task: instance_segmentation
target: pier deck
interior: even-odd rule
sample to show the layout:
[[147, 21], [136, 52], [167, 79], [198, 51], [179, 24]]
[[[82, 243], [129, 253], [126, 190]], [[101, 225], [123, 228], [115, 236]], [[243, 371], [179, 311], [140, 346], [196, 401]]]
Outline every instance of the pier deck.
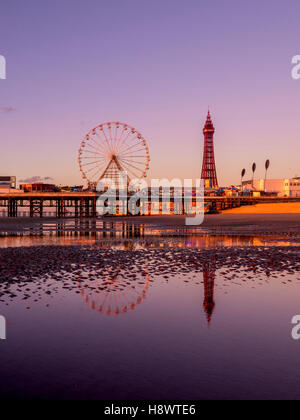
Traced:
[[[16, 193], [4, 194], [0, 194], [0, 213], [4, 214], [9, 217], [19, 217], [26, 214], [30, 217], [49, 217], [50, 209], [52, 210], [51, 214], [57, 218], [71, 217], [80, 218], [86, 218], [97, 217], [97, 200], [101, 195], [100, 193], [86, 192], [64, 192], [62, 193], [26, 193], [20, 194]], [[204, 200], [205, 204], [206, 212], [211, 213], [243, 206], [261, 203], [280, 202], [299, 202], [300, 198], [256, 197], [246, 197], [242, 196], [232, 197], [226, 197], [206, 196]], [[142, 210], [141, 214], [145, 215], [158, 214], [164, 214], [164, 203], [161, 194], [155, 198], [147, 197], [140, 198]], [[118, 196], [116, 203], [117, 208], [116, 215], [130, 215], [130, 196], [126, 197]], [[178, 199], [171, 196], [169, 203], [172, 212], [178, 214], [186, 214], [186, 208], [183, 197], [178, 203]], [[196, 197], [191, 197], [189, 202], [195, 205]], [[153, 203], [156, 208], [155, 213], [153, 213]]]

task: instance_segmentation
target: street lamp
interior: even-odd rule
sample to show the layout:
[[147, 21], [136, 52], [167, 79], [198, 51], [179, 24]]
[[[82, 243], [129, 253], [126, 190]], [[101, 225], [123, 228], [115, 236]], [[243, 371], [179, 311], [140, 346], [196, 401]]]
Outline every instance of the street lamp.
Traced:
[[246, 169], [243, 169], [241, 173], [241, 191], [242, 189], [242, 182], [244, 177], [246, 173]]
[[255, 162], [254, 164], [253, 162], [252, 169], [253, 174], [252, 181], [252, 186], [254, 189], [254, 175], [257, 167]]
[[270, 160], [268, 160], [270, 159], [266, 160], [265, 165], [265, 174], [264, 189], [266, 193], [266, 184], [267, 176], [267, 172], [270, 166]]

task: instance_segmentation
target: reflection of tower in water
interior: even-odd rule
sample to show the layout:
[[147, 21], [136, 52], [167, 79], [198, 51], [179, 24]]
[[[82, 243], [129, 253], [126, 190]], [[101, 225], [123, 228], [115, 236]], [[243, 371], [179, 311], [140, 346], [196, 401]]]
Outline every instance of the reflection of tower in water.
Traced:
[[203, 270], [204, 293], [204, 299], [203, 306], [206, 313], [208, 323], [210, 323], [215, 306], [214, 297], [215, 272], [216, 270], [215, 266], [215, 262], [213, 259], [204, 265]]

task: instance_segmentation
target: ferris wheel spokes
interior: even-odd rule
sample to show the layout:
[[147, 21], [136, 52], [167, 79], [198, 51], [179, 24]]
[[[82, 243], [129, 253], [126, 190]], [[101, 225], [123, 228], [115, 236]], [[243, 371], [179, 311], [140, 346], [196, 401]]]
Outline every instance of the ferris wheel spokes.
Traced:
[[148, 169], [150, 160], [148, 147], [146, 141], [138, 131], [126, 124], [118, 122], [107, 123], [102, 124], [90, 131], [84, 139], [78, 153], [78, 161], [83, 178], [89, 182], [94, 184], [104, 178], [111, 178], [117, 186], [119, 184], [119, 172], [127, 172], [128, 183], [132, 177], [140, 179], [145, 177]]

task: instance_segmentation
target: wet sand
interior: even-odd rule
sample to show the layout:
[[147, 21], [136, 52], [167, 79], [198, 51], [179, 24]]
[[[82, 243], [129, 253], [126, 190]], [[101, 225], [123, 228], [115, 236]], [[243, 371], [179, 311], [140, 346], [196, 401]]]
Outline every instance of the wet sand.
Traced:
[[273, 399], [295, 399], [299, 397], [300, 378], [296, 373], [299, 368], [299, 344], [291, 339], [291, 326], [290, 321], [299, 308], [299, 247], [220, 248], [202, 250], [192, 249], [149, 249], [145, 251], [128, 252], [90, 247], [43, 247], [0, 249], [0, 308], [7, 321], [7, 341], [1, 346], [0, 393], [2, 399], [132, 400]]
[[[69, 290], [77, 289], [84, 283], [90, 286], [99, 278], [102, 282], [97, 291], [112, 291], [123, 291], [126, 285], [137, 286], [141, 280], [137, 273], [143, 277], [148, 278], [157, 275], [163, 275], [165, 279], [179, 275], [194, 273], [195, 277], [208, 270], [229, 269], [234, 271], [235, 275], [242, 270], [244, 277], [247, 273], [255, 271], [257, 279], [260, 275], [265, 276], [276, 275], [297, 274], [300, 270], [300, 246], [286, 247], [219, 247], [203, 249], [191, 248], [165, 248], [124, 251], [116, 249], [105, 249], [95, 246], [41, 246], [37, 247], [25, 247], [0, 249], [0, 302], [7, 302], [6, 297], [13, 299], [20, 294], [27, 300], [30, 290], [23, 287], [28, 284], [37, 282], [41, 284], [50, 280], [52, 285], [58, 282], [63, 282], [69, 279], [70, 283], [63, 285]], [[12, 292], [10, 288], [11, 284], [18, 284], [22, 287]], [[119, 276], [123, 281], [115, 281]], [[236, 277], [229, 276], [228, 281]], [[227, 278], [224, 271], [223, 276]]]
[[[157, 216], [74, 220], [36, 219], [0, 219], [0, 232], [21, 233], [40, 236], [41, 241], [45, 241], [44, 234], [73, 236], [75, 232], [111, 232], [108, 236], [124, 231], [134, 236], [124, 249], [113, 248], [108, 244], [82, 245], [74, 242], [68, 246], [46, 245], [24, 247], [24, 237], [17, 238], [23, 245], [0, 249], [0, 308], [7, 321], [9, 337], [2, 353], [0, 376], [5, 379], [0, 387], [0, 396], [17, 399], [103, 399], [217, 399], [296, 398], [300, 383], [299, 378], [294, 372], [299, 366], [299, 348], [290, 337], [290, 321], [299, 308], [300, 246], [253, 246], [245, 244], [229, 247], [224, 242], [207, 247], [189, 247], [190, 241], [183, 235], [193, 235], [198, 239], [207, 236], [213, 241], [218, 233], [230, 232], [236, 241], [241, 234], [263, 237], [266, 233], [288, 238], [288, 242], [295, 244], [295, 238], [300, 236], [299, 214], [228, 214], [206, 215], [204, 225], [187, 228], [183, 216]], [[137, 231], [151, 232], [155, 239], [166, 243], [164, 248], [145, 237], [145, 248], [141, 249], [129, 246]], [[184, 241], [182, 247], [169, 245], [173, 235]], [[291, 388], [281, 378], [286, 377]]]
[[246, 208], [235, 209], [221, 214], [210, 215], [206, 215], [203, 225], [189, 226], [185, 225], [185, 216], [161, 216], [109, 217], [94, 219], [83, 219], [79, 220], [71, 219], [60, 219], [46, 218], [42, 219], [18, 218], [0, 218], [0, 234], [22, 234], [30, 232], [34, 234], [39, 234], [39, 230], [46, 232], [50, 230], [63, 232], [67, 231], [88, 232], [95, 232], [121, 230], [123, 225], [136, 227], [141, 226], [147, 229], [152, 230], [154, 235], [163, 232], [165, 233], [174, 231], [175, 234], [187, 233], [236, 234], [251, 234], [255, 235], [266, 234], [300, 235], [300, 213], [270, 213], [266, 211], [265, 213], [255, 213], [258, 209], [253, 206], [252, 213], [245, 213]]

